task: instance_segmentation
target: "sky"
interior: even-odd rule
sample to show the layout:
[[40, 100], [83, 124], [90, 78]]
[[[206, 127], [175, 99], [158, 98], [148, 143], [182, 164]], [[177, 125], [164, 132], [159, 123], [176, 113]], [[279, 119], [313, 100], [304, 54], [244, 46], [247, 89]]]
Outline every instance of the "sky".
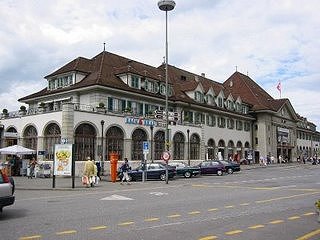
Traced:
[[[315, 124], [319, 132], [320, 126], [320, 13], [320, 0], [261, 0], [257, 1], [247, 0], [175, 0], [176, 8], [168, 13], [168, 30], [169, 64], [197, 74], [205, 73], [208, 78], [222, 83], [237, 70], [248, 75], [270, 94], [273, 98], [280, 98], [280, 93], [276, 87], [281, 81], [281, 97], [289, 99], [296, 112]], [[79, 56], [91, 58], [102, 52], [104, 42], [107, 51], [150, 65], [157, 67], [162, 63], [165, 55], [165, 12], [160, 11], [156, 0], [19, 0], [0, 0], [0, 111], [4, 108], [15, 112], [22, 104], [16, 100], [47, 87], [47, 83], [44, 77]]]

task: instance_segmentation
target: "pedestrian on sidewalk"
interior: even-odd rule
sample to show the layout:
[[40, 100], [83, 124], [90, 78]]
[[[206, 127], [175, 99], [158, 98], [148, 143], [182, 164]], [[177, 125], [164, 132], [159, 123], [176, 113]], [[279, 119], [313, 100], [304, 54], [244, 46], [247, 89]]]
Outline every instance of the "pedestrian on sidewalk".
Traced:
[[34, 176], [34, 172], [36, 164], [37, 166], [37, 162], [34, 156], [29, 163], [30, 173], [29, 172], [28, 178], [31, 178], [31, 180]]
[[82, 181], [85, 186], [90, 187], [90, 184], [93, 187], [92, 177], [94, 176], [94, 167], [95, 165], [93, 161], [92, 162], [90, 157], [87, 157], [86, 159], [87, 161], [85, 163], [83, 172], [83, 176]]
[[128, 159], [126, 158], [125, 157], [124, 162], [120, 168], [120, 169], [122, 173], [122, 177], [121, 182], [120, 184], [122, 185], [124, 180], [126, 181], [129, 186], [130, 182], [129, 184], [130, 177], [129, 179], [128, 171], [132, 169], [131, 168], [128, 162]]

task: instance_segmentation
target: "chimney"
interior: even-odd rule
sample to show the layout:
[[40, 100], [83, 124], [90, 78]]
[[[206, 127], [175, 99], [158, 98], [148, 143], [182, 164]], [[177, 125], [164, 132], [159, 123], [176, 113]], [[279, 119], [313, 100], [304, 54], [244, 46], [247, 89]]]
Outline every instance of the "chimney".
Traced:
[[205, 78], [205, 73], [201, 73], [201, 76]]

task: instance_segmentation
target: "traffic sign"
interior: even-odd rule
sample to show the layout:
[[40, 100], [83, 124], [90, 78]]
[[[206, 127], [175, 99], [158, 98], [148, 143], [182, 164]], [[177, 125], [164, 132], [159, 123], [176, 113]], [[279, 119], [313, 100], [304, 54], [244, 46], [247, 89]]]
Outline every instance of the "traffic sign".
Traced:
[[162, 153], [162, 159], [165, 161], [169, 161], [171, 156], [170, 153], [171, 152], [165, 151]]
[[148, 141], [143, 141], [143, 153], [149, 153], [149, 145]]

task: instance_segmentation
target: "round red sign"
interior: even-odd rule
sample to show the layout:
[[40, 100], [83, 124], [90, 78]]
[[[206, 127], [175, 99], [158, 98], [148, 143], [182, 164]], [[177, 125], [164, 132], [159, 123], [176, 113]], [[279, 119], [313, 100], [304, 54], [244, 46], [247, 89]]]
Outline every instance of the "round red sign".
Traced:
[[165, 162], [166, 161], [170, 160], [170, 156], [171, 158], [170, 153], [171, 152], [165, 151], [162, 153], [162, 158]]

